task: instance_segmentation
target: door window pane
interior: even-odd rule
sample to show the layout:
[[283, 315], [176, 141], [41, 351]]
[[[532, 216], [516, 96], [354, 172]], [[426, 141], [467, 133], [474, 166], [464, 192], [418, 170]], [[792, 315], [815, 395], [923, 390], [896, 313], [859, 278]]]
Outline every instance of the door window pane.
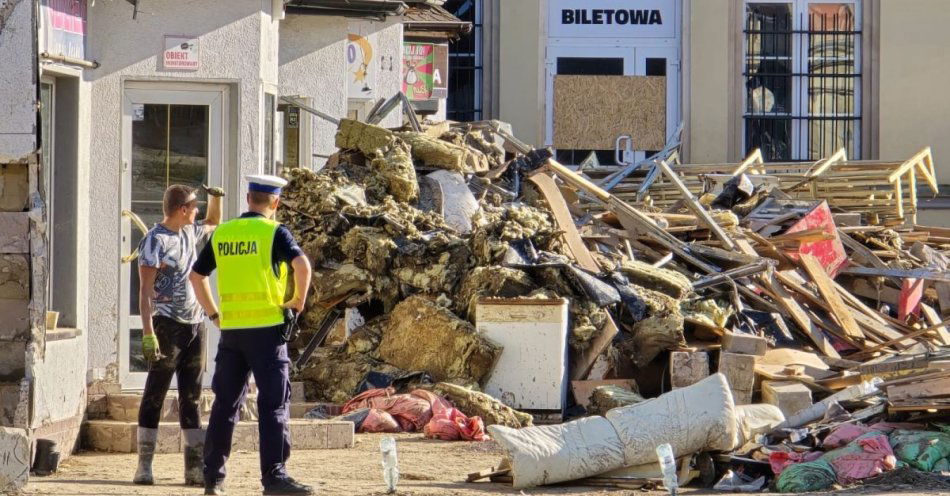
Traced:
[[621, 58], [597, 58], [575, 57], [558, 57], [556, 72], [559, 75], [623, 75], [624, 71], [624, 60]]
[[[209, 107], [201, 105], [144, 104], [138, 119], [132, 121], [131, 209], [149, 228], [163, 219], [162, 200], [165, 189], [172, 184], [182, 184], [196, 188], [208, 182], [209, 138]], [[139, 282], [137, 261], [130, 268], [129, 303], [130, 315], [139, 315]], [[141, 330], [132, 329], [130, 336], [130, 370], [137, 371], [135, 355], [140, 353]], [[130, 239], [132, 250], [137, 247], [143, 236], [136, 227], [132, 227]], [[199, 189], [199, 204], [205, 204], [205, 195]]]
[[666, 72], [667, 58], [646, 58], [645, 67], [645, 76], [666, 76]]

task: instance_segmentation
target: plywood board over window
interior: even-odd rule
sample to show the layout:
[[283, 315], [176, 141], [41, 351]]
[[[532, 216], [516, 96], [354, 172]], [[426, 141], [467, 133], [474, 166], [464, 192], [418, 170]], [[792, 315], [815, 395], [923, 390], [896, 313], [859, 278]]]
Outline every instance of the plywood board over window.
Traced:
[[562, 149], [613, 149], [618, 135], [631, 135], [636, 150], [658, 150], [664, 147], [666, 140], [666, 76], [594, 76], [560, 75], [554, 77], [554, 147]]

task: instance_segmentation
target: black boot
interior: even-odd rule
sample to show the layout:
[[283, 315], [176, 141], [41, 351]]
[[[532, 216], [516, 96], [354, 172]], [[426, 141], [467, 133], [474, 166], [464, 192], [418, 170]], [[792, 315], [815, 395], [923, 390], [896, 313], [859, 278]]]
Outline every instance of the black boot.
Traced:
[[223, 480], [219, 481], [206, 481], [204, 487], [205, 485], [205, 490], [204, 495], [222, 496], [226, 495], [224, 484]]
[[185, 468], [184, 473], [185, 484], [192, 486], [200, 486], [204, 485], [203, 463], [204, 437], [201, 429], [183, 429], [184, 445], [184, 464]]
[[284, 476], [286, 477], [277, 478], [265, 487], [263, 494], [266, 495], [313, 495], [313, 487], [299, 483], [289, 476]]

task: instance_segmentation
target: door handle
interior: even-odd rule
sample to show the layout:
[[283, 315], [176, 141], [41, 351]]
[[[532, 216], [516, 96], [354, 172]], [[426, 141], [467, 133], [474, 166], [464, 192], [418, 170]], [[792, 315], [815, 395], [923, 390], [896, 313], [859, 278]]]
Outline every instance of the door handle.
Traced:
[[[121, 216], [130, 219], [133, 225], [141, 231], [144, 236], [149, 231], [147, 227], [138, 215], [124, 208], [121, 212]], [[120, 259], [121, 263], [129, 263], [139, 256], [139, 252], [137, 247], [128, 255], [122, 256]]]

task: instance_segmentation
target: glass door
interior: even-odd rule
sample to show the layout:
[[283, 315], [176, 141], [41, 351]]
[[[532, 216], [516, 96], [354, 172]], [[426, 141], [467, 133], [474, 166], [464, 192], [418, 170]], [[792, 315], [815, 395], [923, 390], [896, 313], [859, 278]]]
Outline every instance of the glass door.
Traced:
[[[225, 90], [216, 86], [210, 90], [182, 90], [168, 89], [162, 88], [126, 88], [123, 121], [123, 209], [132, 212], [149, 228], [163, 219], [162, 200], [164, 191], [170, 184], [182, 184], [198, 188], [203, 184], [223, 184], [222, 157], [224, 153], [222, 135]], [[119, 349], [121, 382], [124, 389], [143, 388], [147, 369], [141, 350], [142, 317], [139, 313], [139, 284], [137, 259], [121, 265]], [[127, 216], [122, 216], [121, 242], [123, 255], [136, 249], [144, 234]], [[208, 332], [205, 341], [205, 371], [210, 369], [219, 331], [207, 324]], [[207, 199], [204, 193], [199, 193], [200, 209], [199, 219], [203, 217]], [[205, 386], [210, 385], [210, 373], [205, 373]]]

